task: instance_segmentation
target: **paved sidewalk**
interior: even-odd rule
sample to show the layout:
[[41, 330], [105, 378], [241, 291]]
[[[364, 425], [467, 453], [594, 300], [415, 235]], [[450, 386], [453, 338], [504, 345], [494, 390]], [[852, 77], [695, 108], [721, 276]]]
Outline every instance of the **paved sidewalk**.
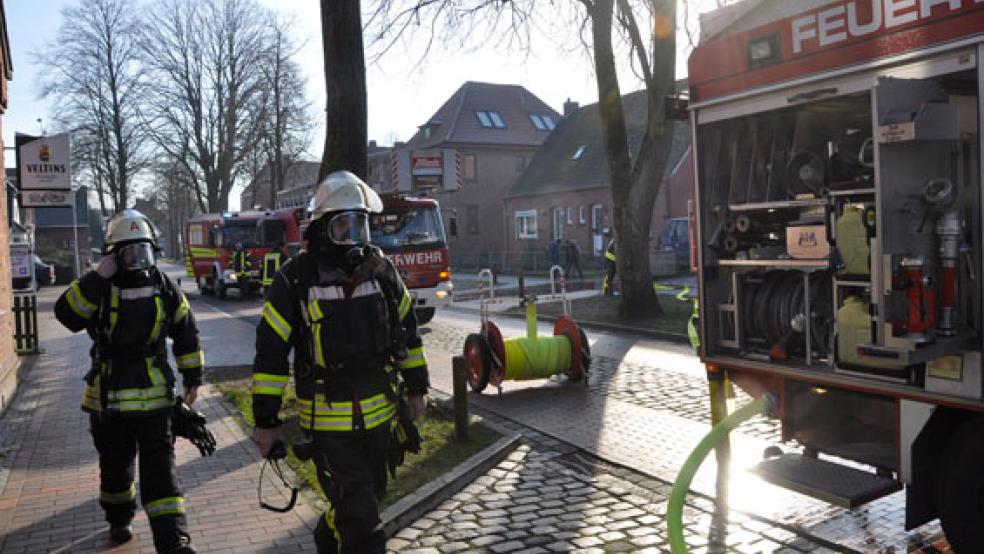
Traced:
[[[98, 504], [98, 459], [88, 431], [87, 416], [78, 408], [82, 387], [81, 379], [88, 366], [89, 339], [84, 333], [71, 335], [54, 319], [51, 310], [59, 289], [44, 289], [38, 302], [43, 354], [33, 359], [33, 365], [12, 407], [0, 420], [3, 445], [13, 445], [0, 460], [0, 465], [9, 469], [0, 485], [0, 551], [10, 554], [48, 552], [153, 552], [152, 538], [144, 513], [139, 510], [135, 522], [135, 539], [115, 549], [106, 536], [108, 527]], [[195, 407], [206, 413], [219, 446], [213, 456], [205, 459], [183, 438], [177, 444], [178, 473], [186, 503], [194, 545], [202, 552], [298, 552], [314, 550], [309, 530], [318, 516], [308, 507], [300, 504], [291, 514], [277, 514], [259, 509], [256, 498], [260, 461], [256, 449], [219, 396], [205, 386]], [[243, 322], [223, 319], [196, 301], [192, 307], [202, 320], [207, 349], [223, 341], [252, 353], [252, 338]], [[217, 336], [216, 323], [243, 326], [234, 341]], [[264, 486], [264, 492], [274, 503], [287, 501], [275, 486]]]

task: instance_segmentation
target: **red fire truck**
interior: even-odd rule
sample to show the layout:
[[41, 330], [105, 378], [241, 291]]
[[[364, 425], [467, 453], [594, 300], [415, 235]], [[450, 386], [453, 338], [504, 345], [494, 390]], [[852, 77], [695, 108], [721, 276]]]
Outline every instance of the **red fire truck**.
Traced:
[[418, 323], [426, 323], [433, 318], [436, 308], [448, 306], [452, 299], [452, 289], [448, 248], [438, 202], [433, 199], [383, 194], [384, 212], [371, 215], [370, 222], [373, 243], [383, 250], [399, 271], [415, 302]]
[[959, 553], [984, 552], [984, 379], [981, 358], [984, 323], [981, 117], [984, 112], [984, 2], [964, 0], [749, 0], [704, 19], [703, 40], [689, 59], [690, 106], [697, 181], [695, 197], [702, 356], [710, 377], [726, 375], [755, 397], [769, 392], [779, 400], [774, 414], [782, 421], [782, 441], [797, 440], [804, 453], [771, 456], [755, 470], [770, 481], [850, 508], [905, 487], [907, 530], [939, 517], [952, 547]]
[[[248, 211], [202, 214], [187, 221], [184, 228], [185, 256], [187, 275], [195, 279], [200, 291], [213, 293], [218, 298], [225, 298], [228, 288], [238, 288], [241, 296], [260, 289], [263, 259], [266, 254], [276, 251], [286, 254], [299, 250], [302, 242], [300, 224], [303, 214], [302, 209], [283, 209], [272, 211]], [[249, 279], [243, 280], [232, 268], [232, 256], [238, 243], [251, 252], [252, 266]]]

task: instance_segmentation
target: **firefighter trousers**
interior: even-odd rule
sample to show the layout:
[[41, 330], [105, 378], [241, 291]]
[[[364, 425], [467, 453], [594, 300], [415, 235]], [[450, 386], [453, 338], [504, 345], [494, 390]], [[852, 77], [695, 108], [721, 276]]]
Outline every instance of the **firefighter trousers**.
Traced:
[[319, 521], [314, 533], [318, 554], [385, 554], [385, 534], [380, 526], [379, 501], [385, 496], [387, 481], [386, 453], [390, 442], [390, 425], [385, 424], [368, 431], [356, 432], [314, 432], [315, 462], [320, 485], [329, 501], [329, 508]]
[[613, 295], [614, 281], [617, 269], [617, 264], [613, 261], [605, 259], [605, 275], [602, 286], [603, 294], [608, 295]]
[[190, 543], [184, 508], [184, 500], [178, 488], [169, 413], [162, 413], [146, 417], [126, 418], [111, 416], [90, 415], [91, 432], [99, 455], [100, 477], [100, 504], [106, 515], [106, 520], [112, 525], [126, 525], [133, 519], [136, 509], [136, 489], [134, 481], [134, 461], [139, 452], [140, 496], [153, 533], [155, 547], [158, 552], [167, 553]]

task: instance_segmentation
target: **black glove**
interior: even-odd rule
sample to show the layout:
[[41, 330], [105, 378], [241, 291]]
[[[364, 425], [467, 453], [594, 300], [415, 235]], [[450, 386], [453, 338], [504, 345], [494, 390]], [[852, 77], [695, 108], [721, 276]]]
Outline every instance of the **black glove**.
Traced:
[[390, 475], [395, 478], [395, 469], [403, 464], [406, 452], [419, 453], [423, 440], [418, 428], [410, 416], [409, 409], [405, 399], [401, 399], [398, 410], [397, 423], [394, 427], [387, 453], [387, 465]]
[[205, 415], [185, 405], [182, 399], [177, 398], [171, 413], [173, 437], [183, 437], [189, 440], [194, 446], [198, 448], [202, 456], [209, 456], [215, 452], [216, 440], [207, 427]]

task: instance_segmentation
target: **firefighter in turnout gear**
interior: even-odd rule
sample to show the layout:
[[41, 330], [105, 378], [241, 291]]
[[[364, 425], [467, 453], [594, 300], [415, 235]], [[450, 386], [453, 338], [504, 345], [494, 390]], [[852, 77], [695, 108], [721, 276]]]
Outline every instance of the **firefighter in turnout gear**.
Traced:
[[369, 214], [382, 211], [380, 197], [354, 174], [337, 170], [320, 183], [309, 206], [308, 249], [286, 263], [277, 274], [267, 296], [257, 333], [253, 380], [253, 409], [256, 425], [253, 436], [265, 458], [278, 438], [280, 399], [288, 383], [288, 355], [294, 350], [294, 373], [300, 425], [311, 440], [311, 450], [321, 486], [331, 504], [314, 532], [318, 553], [384, 553], [386, 540], [380, 525], [378, 502], [386, 495], [387, 461], [403, 453], [396, 436], [417, 435], [412, 422], [424, 411], [424, 396], [429, 385], [427, 367], [410, 296], [393, 265], [370, 243]]
[[242, 243], [236, 243], [231, 263], [234, 271], [239, 279], [247, 279], [251, 277], [252, 265], [252, 255], [250, 250], [244, 248]]
[[613, 237], [609, 242], [604, 252], [605, 262], [605, 276], [603, 281], [602, 290], [604, 295], [613, 295], [614, 280], [617, 270], [617, 264], [616, 243]]
[[170, 414], [175, 403], [175, 375], [168, 363], [165, 349], [167, 336], [173, 340], [172, 351], [183, 379], [185, 404], [192, 405], [202, 382], [204, 357], [200, 345], [196, 323], [185, 295], [155, 265], [158, 232], [142, 213], [127, 209], [114, 216], [107, 224], [105, 255], [96, 268], [72, 283], [56, 302], [55, 315], [71, 332], [86, 330], [93, 340], [91, 368], [87, 375], [81, 408], [90, 414], [91, 431], [100, 461], [100, 503], [110, 524], [110, 537], [116, 542], [126, 542], [132, 537], [131, 522], [136, 512], [135, 457], [139, 454], [141, 504], [149, 519], [157, 552], [193, 554], [186, 522], [184, 501], [177, 483]]

